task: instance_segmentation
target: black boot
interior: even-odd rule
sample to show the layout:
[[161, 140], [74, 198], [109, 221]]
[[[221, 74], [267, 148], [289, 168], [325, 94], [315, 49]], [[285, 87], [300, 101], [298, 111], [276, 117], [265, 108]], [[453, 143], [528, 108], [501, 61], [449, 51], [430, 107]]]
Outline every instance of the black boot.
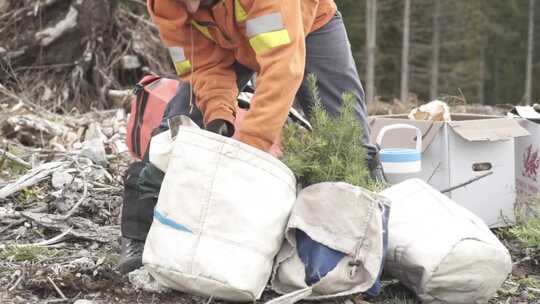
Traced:
[[121, 239], [121, 258], [117, 270], [123, 273], [128, 273], [142, 266], [142, 255], [146, 238], [153, 220], [153, 210], [156, 205], [161, 184], [164, 174], [149, 162], [137, 162], [130, 165], [124, 178], [124, 199], [122, 212], [121, 225], [122, 238]]
[[141, 267], [142, 267], [142, 256], [144, 248], [144, 242], [142, 241], [125, 237], [121, 237], [121, 256], [119, 264], [117, 269], [120, 273], [125, 274], [129, 273]]

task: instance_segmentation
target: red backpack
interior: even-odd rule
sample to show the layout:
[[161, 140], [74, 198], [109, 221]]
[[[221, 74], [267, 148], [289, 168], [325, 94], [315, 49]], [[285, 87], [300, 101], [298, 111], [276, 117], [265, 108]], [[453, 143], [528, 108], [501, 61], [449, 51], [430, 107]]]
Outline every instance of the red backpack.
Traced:
[[[130, 152], [136, 158], [142, 160], [148, 148], [154, 129], [158, 127], [162, 120], [165, 109], [168, 104], [176, 94], [180, 82], [176, 80], [164, 78], [156, 75], [148, 75], [141, 80], [137, 85], [135, 89], [135, 93], [131, 103], [131, 113], [128, 121], [127, 130], [127, 144]], [[247, 96], [248, 100], [238, 99], [239, 105], [236, 116], [235, 124], [238, 129], [248, 110], [251, 97]], [[311, 129], [310, 123], [301, 117], [293, 108], [289, 114], [289, 116], [293, 121], [303, 126], [307, 129]], [[272, 146], [271, 150], [274, 155], [281, 155], [281, 147], [279, 142]]]
[[143, 159], [149, 145], [153, 130], [158, 127], [162, 119], [166, 106], [175, 95], [179, 84], [178, 80], [169, 79], [154, 75], [147, 75], [136, 86], [131, 103], [131, 110], [127, 126], [127, 145], [132, 155], [138, 159]]

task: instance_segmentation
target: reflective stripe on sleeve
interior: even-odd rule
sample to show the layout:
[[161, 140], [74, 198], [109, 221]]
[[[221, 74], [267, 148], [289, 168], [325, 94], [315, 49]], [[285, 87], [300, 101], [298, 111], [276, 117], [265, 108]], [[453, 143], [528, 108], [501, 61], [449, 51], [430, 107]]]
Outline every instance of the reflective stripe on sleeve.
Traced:
[[198, 30], [207, 38], [213, 41], [215, 41], [211, 34], [210, 33], [207, 27], [205, 26], [200, 25], [197, 21], [193, 20], [192, 19], [191, 24]]
[[192, 66], [190, 61], [188, 60], [186, 60], [182, 62], [174, 62], [174, 65], [178, 76], [182, 76], [191, 72]]
[[186, 59], [185, 53], [183, 48], [179, 47], [170, 47], [169, 49], [169, 53], [173, 62], [178, 76], [181, 76], [186, 74], [190, 72], [192, 68], [192, 66], [190, 61]]
[[276, 47], [288, 44], [291, 42], [287, 29], [282, 30], [273, 32], [259, 34], [259, 35], [255, 36], [249, 40], [252, 47], [257, 55], [260, 55]]
[[246, 34], [249, 39], [251, 45], [255, 52], [259, 55], [273, 48], [291, 43], [288, 31], [284, 26], [281, 13], [275, 12], [247, 20], [246, 25]]
[[248, 15], [246, 11], [242, 6], [240, 2], [240, 0], [235, 0], [235, 11], [236, 21], [239, 22], [243, 22], [247, 20]]

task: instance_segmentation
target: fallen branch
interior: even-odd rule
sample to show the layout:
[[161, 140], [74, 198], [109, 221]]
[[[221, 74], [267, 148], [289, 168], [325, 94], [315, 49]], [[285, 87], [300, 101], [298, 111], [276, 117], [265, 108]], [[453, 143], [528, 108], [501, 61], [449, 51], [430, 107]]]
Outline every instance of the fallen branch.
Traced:
[[66, 162], [49, 162], [51, 163], [46, 163], [32, 170], [18, 179], [18, 180], [0, 189], [0, 199], [3, 199], [27, 187], [33, 186], [44, 179], [50, 175], [55, 171], [62, 166], [66, 164]]
[[22, 224], [26, 221], [24, 219], [20, 219], [20, 220], [15, 221], [11, 223], [2, 229], [0, 231], [0, 235], [2, 235], [2, 234], [15, 226], [17, 226]]
[[83, 176], [83, 194], [82, 196], [74, 206], [64, 215], [59, 218], [59, 220], [66, 220], [73, 216], [79, 207], [87, 200], [88, 196], [88, 188], [86, 179], [84, 175]]
[[20, 212], [12, 209], [0, 208], [0, 220], [7, 219], [20, 219], [21, 217]]
[[44, 240], [44, 241], [37, 243], [31, 245], [33, 246], [47, 246], [55, 244], [60, 242], [66, 239], [66, 236], [71, 232], [72, 228], [69, 228], [69, 229], [55, 237], [52, 238], [48, 240]]
[[2, 156], [0, 157], [4, 158], [4, 157], [12, 161], [29, 169], [32, 168], [31, 164], [27, 162], [15, 155], [9, 152], [2, 149], [0, 149], [0, 153]]
[[[527, 290], [534, 293], [539, 294], [540, 294], [540, 289], [536, 288], [530, 287], [527, 286]], [[519, 287], [520, 285], [520, 284], [509, 281], [505, 281], [507, 282], [503, 283], [514, 287]]]
[[26, 212], [21, 212], [21, 216], [36, 223], [37, 224], [43, 227], [59, 231], [65, 231], [71, 229], [66, 236], [71, 236], [82, 239], [100, 242], [101, 243], [107, 243], [114, 242], [120, 235], [120, 230], [118, 226], [101, 226], [94, 223], [90, 220], [85, 218], [74, 216], [66, 220], [63, 220], [64, 216], [49, 214]]
[[129, 0], [127, 1], [131, 2], [135, 4], [138, 4], [144, 7], [145, 9], [147, 5], [144, 1], [140, 0]]
[[145, 19], [142, 15], [140, 16], [126, 10], [122, 10], [121, 13], [123, 13], [130, 17], [139, 21], [140, 22], [141, 22], [153, 30], [158, 31], [158, 27], [153, 23]]
[[[93, 181], [91, 183], [93, 186], [99, 187], [101, 187], [97, 189], [103, 190], [120, 191], [124, 189], [121, 187], [109, 185]], [[96, 188], [95, 187], [92, 189], [96, 190]]]
[[513, 265], [518, 265], [524, 262], [532, 260], [533, 259], [529, 256], [527, 256], [523, 258], [518, 261], [514, 262]]
[[441, 191], [441, 193], [448, 193], [466, 186], [484, 178], [493, 174], [493, 170], [482, 175], [476, 177], [470, 180], [465, 182], [449, 188]]
[[63, 300], [67, 300], [67, 298], [59, 288], [49, 276], [47, 276], [47, 280], [51, 283], [56, 291], [61, 297]]
[[77, 26], [78, 11], [74, 7], [70, 7], [70, 8], [65, 18], [52, 27], [40, 31], [35, 34], [36, 40], [38, 40], [41, 47], [46, 47], [66, 33], [76, 28]]
[[14, 284], [14, 285], [8, 288], [8, 291], [11, 292], [17, 288], [22, 281], [25, 276], [25, 273], [23, 269], [21, 272], [21, 274], [17, 280]]
[[128, 105], [130, 100], [133, 95], [132, 90], [115, 90], [112, 89], [108, 90], [107, 95], [113, 102], [114, 106], [117, 108], [124, 108]]

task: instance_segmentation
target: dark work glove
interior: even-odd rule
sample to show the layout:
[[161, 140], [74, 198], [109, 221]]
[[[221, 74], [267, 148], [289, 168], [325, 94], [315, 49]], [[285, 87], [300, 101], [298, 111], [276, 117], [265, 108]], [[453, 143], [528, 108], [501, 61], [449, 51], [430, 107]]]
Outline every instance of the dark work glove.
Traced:
[[226, 137], [232, 137], [234, 133], [234, 125], [233, 125], [229, 122], [221, 119], [217, 119], [208, 123], [206, 127], [206, 130]]

